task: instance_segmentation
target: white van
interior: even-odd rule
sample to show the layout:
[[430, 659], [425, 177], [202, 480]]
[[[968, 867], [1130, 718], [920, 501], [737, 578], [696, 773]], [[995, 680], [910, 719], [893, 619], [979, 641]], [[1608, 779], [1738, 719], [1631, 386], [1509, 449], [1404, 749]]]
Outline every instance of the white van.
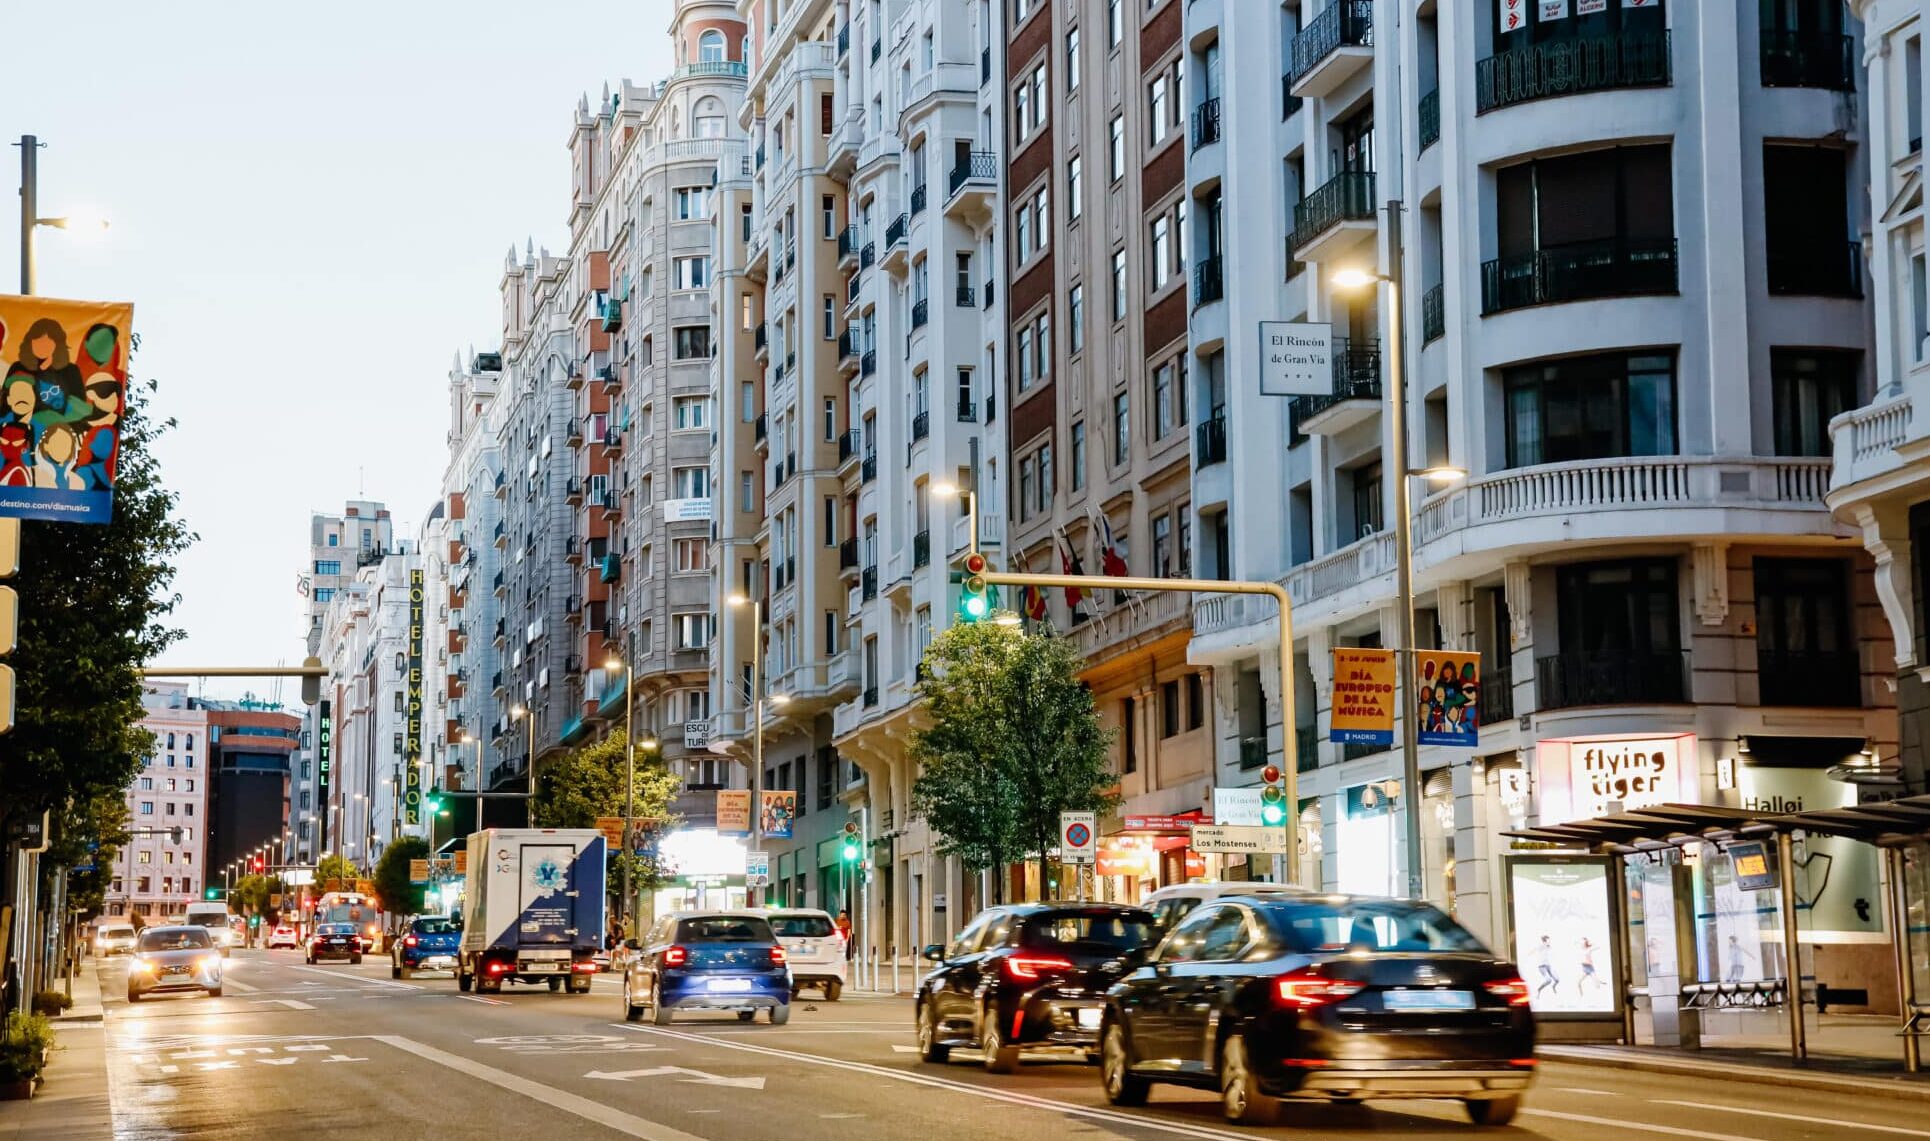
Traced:
[[219, 947], [223, 956], [228, 956], [238, 940], [232, 925], [234, 919], [225, 902], [217, 901], [201, 901], [187, 904], [182, 924], [207, 928], [211, 941]]
[[846, 942], [827, 912], [815, 909], [771, 908], [766, 913], [770, 925], [785, 953], [793, 977], [793, 994], [806, 987], [821, 989], [827, 1001], [838, 1001], [846, 980], [847, 962]]
[[104, 957], [119, 954], [132, 954], [136, 941], [136, 932], [131, 923], [123, 921], [103, 921], [94, 930], [94, 955]]
[[1236, 881], [1232, 882], [1199, 882], [1167, 886], [1156, 890], [1138, 905], [1154, 913], [1160, 933], [1168, 931], [1193, 909], [1206, 902], [1228, 896], [1278, 896], [1315, 894], [1300, 886], [1263, 882]]

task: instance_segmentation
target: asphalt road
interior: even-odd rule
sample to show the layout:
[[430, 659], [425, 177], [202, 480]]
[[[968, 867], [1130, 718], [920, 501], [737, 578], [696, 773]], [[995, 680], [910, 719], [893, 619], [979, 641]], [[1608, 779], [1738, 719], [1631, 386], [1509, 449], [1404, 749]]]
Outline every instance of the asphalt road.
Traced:
[[854, 1141], [884, 1137], [944, 1141], [1056, 1138], [1440, 1138], [1471, 1134], [1587, 1141], [1930, 1138], [1930, 1117], [1919, 1103], [1843, 1097], [1764, 1085], [1548, 1063], [1515, 1126], [1477, 1130], [1452, 1103], [1410, 1102], [1293, 1110], [1282, 1127], [1259, 1131], [1225, 1126], [1207, 1093], [1159, 1088], [1147, 1108], [1122, 1111], [1106, 1106], [1094, 1067], [1072, 1062], [1031, 1062], [1016, 1076], [988, 1075], [962, 1050], [948, 1067], [925, 1066], [914, 1056], [908, 1000], [847, 994], [839, 1004], [803, 1000], [785, 1027], [739, 1023], [730, 1015], [687, 1014], [667, 1029], [623, 1023], [617, 978], [599, 975], [588, 997], [511, 986], [500, 998], [459, 994], [449, 975], [390, 981], [386, 959], [306, 967], [297, 952], [242, 951], [230, 960], [224, 997], [170, 996], [125, 1003], [124, 959], [101, 965], [115, 1130], [118, 1141], [315, 1136], [693, 1141]]

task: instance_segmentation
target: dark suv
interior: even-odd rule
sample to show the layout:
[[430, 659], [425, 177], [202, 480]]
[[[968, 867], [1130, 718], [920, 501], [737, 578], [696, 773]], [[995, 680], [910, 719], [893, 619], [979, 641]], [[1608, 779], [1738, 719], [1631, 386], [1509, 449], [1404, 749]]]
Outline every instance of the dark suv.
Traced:
[[1157, 934], [1153, 915], [1142, 909], [1111, 904], [1033, 903], [993, 907], [980, 914], [946, 947], [926, 946], [923, 957], [937, 964], [918, 985], [914, 1011], [920, 1054], [925, 1062], [944, 1063], [953, 1047], [979, 1047], [986, 1069], [1004, 1074], [1016, 1068], [1024, 1049], [1058, 1049], [1095, 1059], [1107, 989], [1133, 967]]

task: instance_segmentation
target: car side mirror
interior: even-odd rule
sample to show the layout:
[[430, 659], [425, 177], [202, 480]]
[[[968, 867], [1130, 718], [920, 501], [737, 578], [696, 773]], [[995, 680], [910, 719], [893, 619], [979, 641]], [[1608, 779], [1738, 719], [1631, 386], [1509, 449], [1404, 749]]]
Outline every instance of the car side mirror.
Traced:
[[631, 938], [624, 940], [623, 945], [627, 950], [633, 951], [637, 951], [641, 950], [641, 945], [638, 939]]
[[922, 958], [934, 962], [942, 962], [944, 958], [944, 952], [942, 946], [937, 944], [932, 944], [924, 947], [922, 951]]

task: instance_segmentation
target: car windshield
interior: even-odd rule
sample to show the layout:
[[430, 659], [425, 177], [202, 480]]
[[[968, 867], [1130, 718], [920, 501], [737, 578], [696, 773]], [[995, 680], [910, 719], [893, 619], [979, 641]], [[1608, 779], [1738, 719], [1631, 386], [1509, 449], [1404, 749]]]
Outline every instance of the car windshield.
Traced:
[[830, 919], [825, 916], [791, 915], [771, 916], [769, 922], [772, 929], [778, 937], [801, 938], [825, 938], [833, 935], [834, 929]]
[[1052, 913], [1031, 917], [1023, 925], [1020, 941], [1022, 946], [1033, 949], [1060, 949], [1077, 952], [1117, 954], [1135, 950], [1147, 944], [1156, 936], [1156, 926], [1151, 914], [1107, 911], [1088, 913]]
[[171, 928], [145, 931], [141, 936], [139, 948], [143, 951], [159, 952], [208, 948], [212, 945], [206, 932], [197, 928]]
[[770, 943], [775, 941], [770, 926], [763, 918], [742, 916], [715, 916], [683, 919], [678, 923], [677, 942], [731, 942]]
[[131, 927], [104, 928], [102, 933], [104, 937], [115, 938], [130, 938], [135, 934]]
[[446, 918], [417, 919], [412, 926], [417, 934], [439, 935], [459, 933], [460, 927], [451, 920]]
[[1294, 952], [1304, 953], [1483, 951], [1487, 950], [1476, 938], [1435, 907], [1391, 901], [1348, 901], [1335, 903], [1305, 902], [1266, 909], [1270, 921]]

